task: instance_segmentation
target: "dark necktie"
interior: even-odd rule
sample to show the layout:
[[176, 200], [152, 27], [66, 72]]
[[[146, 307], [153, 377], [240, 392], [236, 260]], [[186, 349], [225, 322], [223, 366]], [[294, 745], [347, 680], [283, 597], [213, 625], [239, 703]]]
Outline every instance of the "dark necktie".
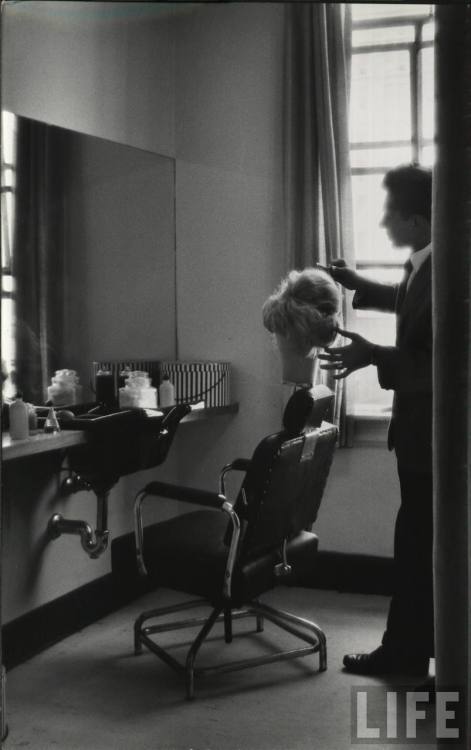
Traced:
[[408, 281], [413, 269], [413, 265], [410, 259], [405, 262], [404, 267], [404, 274], [402, 279], [399, 285], [396, 298], [395, 310], [396, 314], [400, 313], [405, 296], [407, 291], [407, 287]]

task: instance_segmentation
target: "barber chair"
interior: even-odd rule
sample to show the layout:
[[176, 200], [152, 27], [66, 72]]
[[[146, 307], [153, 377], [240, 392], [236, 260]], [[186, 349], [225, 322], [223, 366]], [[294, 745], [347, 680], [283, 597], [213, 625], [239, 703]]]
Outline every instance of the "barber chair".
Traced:
[[[207, 673], [228, 671], [319, 653], [319, 672], [327, 668], [326, 639], [322, 630], [313, 622], [262, 603], [258, 598], [279, 584], [295, 585], [315, 566], [318, 538], [310, 530], [316, 518], [335, 449], [337, 428], [321, 419], [331, 409], [333, 397], [323, 385], [309, 390], [298, 390], [291, 396], [284, 413], [282, 430], [263, 439], [256, 448], [251, 459], [237, 459], [223, 468], [218, 492], [188, 488], [157, 481], [149, 483], [138, 495], [135, 502], [135, 528], [137, 559], [140, 574], [149, 576], [154, 586], [162, 586], [200, 597], [174, 606], [146, 611], [137, 618], [134, 627], [135, 654], [140, 654], [144, 646], [185, 677], [187, 699], [194, 698], [194, 677]], [[201, 646], [216, 622], [224, 622], [225, 643], [231, 643], [233, 620], [254, 615], [257, 633], [263, 631], [264, 618], [305, 642], [302, 647], [207, 667], [195, 667], [195, 659]], [[160, 497], [170, 498], [201, 506], [199, 510], [193, 511], [143, 529], [142, 501]], [[182, 664], [152, 637], [165, 631], [202, 625]], [[193, 607], [201, 607], [204, 602], [213, 609], [207, 618], [182, 619], [176, 622], [159, 622], [160, 618]], [[236, 501], [233, 505], [226, 497], [224, 477], [232, 470], [245, 473]]]

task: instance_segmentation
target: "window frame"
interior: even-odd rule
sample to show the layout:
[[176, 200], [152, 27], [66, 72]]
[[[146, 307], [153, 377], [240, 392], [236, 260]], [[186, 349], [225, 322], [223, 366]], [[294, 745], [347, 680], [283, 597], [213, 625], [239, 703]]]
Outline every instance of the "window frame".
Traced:
[[[16, 301], [15, 280], [13, 273], [13, 224], [15, 212], [16, 178], [15, 152], [16, 148], [16, 131], [17, 125], [16, 116], [9, 112], [2, 110], [1, 135], [1, 172], [0, 176], [1, 218], [1, 232], [2, 252], [1, 275], [2, 362], [4, 361], [8, 371], [8, 379], [3, 385], [3, 395], [6, 399], [14, 394], [15, 388], [10, 376], [15, 369], [15, 360], [16, 350], [14, 337], [15, 317], [16, 313], [15, 306]], [[6, 133], [7, 127], [9, 145], [12, 152], [10, 155], [11, 161], [5, 161]], [[9, 206], [6, 200], [7, 195], [12, 196]], [[7, 300], [10, 304], [8, 312], [5, 304]]]
[[[410, 75], [411, 138], [406, 140], [402, 139], [386, 141], [349, 141], [349, 150], [350, 154], [360, 150], [369, 150], [392, 147], [411, 147], [412, 161], [420, 164], [423, 151], [426, 147], [433, 146], [434, 142], [433, 138], [424, 138], [421, 107], [422, 93], [421, 83], [422, 79], [421, 52], [425, 49], [434, 47], [434, 40], [423, 39], [424, 26], [429, 23], [433, 23], [433, 13], [432, 8], [428, 15], [390, 17], [356, 20], [352, 21], [352, 35], [355, 30], [381, 28], [393, 28], [399, 26], [414, 26], [414, 40], [407, 42], [389, 42], [366, 45], [354, 45], [352, 40], [351, 55], [404, 50], [409, 51]], [[402, 269], [402, 261], [375, 259], [355, 259], [356, 268], [361, 271], [377, 267]], [[378, 174], [383, 175], [391, 168], [387, 166], [375, 166], [373, 167], [351, 167], [350, 172], [352, 179], [356, 176]]]
[[[433, 138], [425, 138], [423, 134], [422, 110], [423, 106], [422, 87], [422, 54], [425, 49], [434, 47], [434, 40], [427, 37], [427, 27], [434, 22], [433, 6], [429, 6], [428, 14], [396, 16], [392, 15], [382, 18], [360, 19], [352, 19], [352, 40], [351, 51], [352, 55], [405, 50], [409, 53], [409, 64], [410, 78], [409, 97], [411, 112], [411, 130], [409, 139], [370, 141], [349, 141], [349, 152], [351, 157], [362, 150], [370, 150], [407, 147], [411, 154], [411, 161], [420, 164], [423, 159], [423, 150], [435, 144]], [[369, 426], [368, 440], [383, 442], [384, 423], [389, 420], [391, 407], [371, 397], [371, 402], [364, 391], [359, 399], [360, 393], [355, 394], [360, 382], [354, 378], [348, 385], [349, 416], [356, 423], [367, 419]], [[390, 29], [404, 26], [413, 27], [410, 41], [384, 42], [376, 43], [373, 38], [371, 44], [355, 44], [353, 34], [355, 30]], [[357, 257], [358, 249], [354, 246], [355, 266], [360, 273], [367, 273], [374, 270], [396, 272], [399, 279], [404, 260], [402, 257], [379, 258]], [[349, 310], [348, 320], [352, 325], [352, 329], [360, 332], [366, 321], [361, 322], [363, 318], [369, 318], [369, 327], [376, 329], [380, 318], [390, 317], [385, 313]], [[385, 175], [392, 167], [384, 163], [375, 166], [357, 167], [351, 166], [350, 171], [353, 190], [355, 176]], [[367, 378], [372, 382], [366, 388], [372, 387], [374, 375], [370, 373]], [[354, 440], [355, 445], [362, 438], [358, 432]], [[365, 384], [365, 375], [364, 370], [360, 381]]]

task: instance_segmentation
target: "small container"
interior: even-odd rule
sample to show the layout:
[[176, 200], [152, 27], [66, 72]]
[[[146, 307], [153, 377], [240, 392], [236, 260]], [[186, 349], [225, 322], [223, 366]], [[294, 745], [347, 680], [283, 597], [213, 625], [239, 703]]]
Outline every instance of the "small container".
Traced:
[[150, 379], [147, 373], [142, 371], [130, 371], [125, 386], [119, 389], [119, 402], [120, 408], [157, 408], [158, 403], [157, 396], [157, 389], [151, 385]]
[[80, 403], [82, 399], [82, 387], [79, 383], [79, 379], [75, 370], [65, 369], [55, 371], [55, 375], [51, 379], [51, 384], [48, 388], [48, 400], [55, 406], [65, 406]]
[[30, 433], [33, 431], [38, 429], [38, 420], [35, 408], [33, 404], [27, 403], [28, 410], [28, 414], [29, 428]]
[[162, 382], [159, 387], [159, 400], [161, 408], [173, 406], [175, 405], [175, 388], [173, 384], [170, 380], [168, 375], [164, 374]]
[[123, 409], [124, 408], [138, 408], [139, 393], [136, 389], [130, 388], [127, 384], [125, 386], [119, 389], [119, 407]]
[[18, 393], [10, 405], [9, 410], [10, 436], [12, 440], [18, 440], [29, 438], [29, 412], [28, 405], [24, 402], [20, 393]]
[[105, 407], [112, 409], [116, 407], [116, 398], [114, 376], [112, 372], [108, 370], [100, 370], [96, 373], [95, 386], [96, 400]]
[[118, 388], [120, 389], [124, 387], [128, 378], [129, 377], [132, 369], [126, 366], [120, 372], [118, 376]]
[[60, 432], [60, 426], [56, 415], [53, 407], [51, 407], [46, 418], [44, 426], [44, 432], [49, 434], [53, 433]]

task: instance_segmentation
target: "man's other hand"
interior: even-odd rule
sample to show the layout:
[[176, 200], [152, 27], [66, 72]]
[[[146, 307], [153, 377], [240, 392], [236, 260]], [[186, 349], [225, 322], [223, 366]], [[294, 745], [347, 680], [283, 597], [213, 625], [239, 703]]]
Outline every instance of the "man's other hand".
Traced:
[[339, 329], [337, 333], [350, 339], [351, 343], [345, 346], [339, 347], [325, 347], [326, 354], [318, 354], [319, 359], [326, 361], [326, 364], [321, 364], [321, 369], [326, 370], [335, 370], [338, 372], [333, 375], [334, 379], [339, 379], [347, 377], [348, 375], [357, 370], [372, 364], [373, 353], [375, 348], [373, 344], [358, 334]]
[[348, 267], [343, 259], [335, 259], [329, 266], [329, 271], [333, 279], [349, 290], [355, 290], [359, 288], [364, 278], [354, 270]]

